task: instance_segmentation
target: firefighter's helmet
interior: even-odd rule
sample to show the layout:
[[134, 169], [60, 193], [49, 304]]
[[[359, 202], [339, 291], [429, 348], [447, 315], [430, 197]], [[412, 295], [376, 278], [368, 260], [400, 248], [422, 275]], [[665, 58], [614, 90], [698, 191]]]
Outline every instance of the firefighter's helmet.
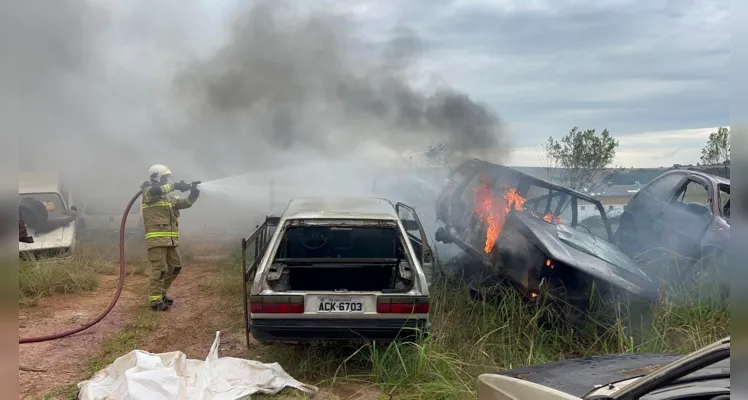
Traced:
[[151, 181], [156, 182], [160, 182], [162, 177], [171, 175], [171, 171], [165, 165], [157, 164], [150, 167], [148, 172]]

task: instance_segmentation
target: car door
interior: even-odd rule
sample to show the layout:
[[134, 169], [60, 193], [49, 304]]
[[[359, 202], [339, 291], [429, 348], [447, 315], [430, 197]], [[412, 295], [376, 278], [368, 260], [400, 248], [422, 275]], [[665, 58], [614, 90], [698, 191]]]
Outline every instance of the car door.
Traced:
[[678, 187], [675, 193], [663, 209], [663, 217], [664, 227], [660, 241], [663, 247], [674, 254], [692, 257], [699, 255], [701, 248], [700, 244], [702, 238], [714, 219], [712, 191], [708, 181], [696, 175], [689, 175]]
[[676, 190], [684, 180], [686, 175], [685, 173], [670, 173], [660, 176], [651, 182], [631, 199], [626, 208], [627, 213], [632, 217], [634, 225], [636, 229], [637, 236], [641, 242], [651, 246], [657, 247], [661, 235], [664, 228], [663, 215], [665, 204], [669, 202]]
[[106, 228], [107, 222], [106, 217], [102, 215], [97, 209], [95, 205], [89, 203], [85, 205], [83, 212], [83, 218], [84, 216], [86, 230], [102, 230]]
[[428, 238], [415, 210], [411, 207], [402, 203], [396, 203], [396, 211], [406, 231], [406, 235], [418, 257], [427, 280], [427, 284], [431, 285], [432, 280], [434, 273], [435, 263], [433, 252], [428, 242]]

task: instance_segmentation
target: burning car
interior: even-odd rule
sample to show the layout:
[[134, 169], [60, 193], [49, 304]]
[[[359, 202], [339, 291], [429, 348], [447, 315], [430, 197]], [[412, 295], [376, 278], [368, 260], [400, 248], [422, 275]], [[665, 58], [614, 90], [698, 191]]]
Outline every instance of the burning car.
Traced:
[[610, 295], [624, 293], [646, 301], [657, 300], [658, 287], [631, 259], [617, 248], [614, 235], [602, 204], [597, 200], [584, 194], [534, 177], [505, 166], [474, 159], [465, 162], [456, 168], [445, 181], [437, 198], [437, 218], [445, 226], [437, 228], [436, 241], [455, 244], [468, 256], [470, 268], [463, 267], [464, 276], [474, 292], [499, 283], [514, 287], [529, 300], [535, 299], [541, 291], [553, 291], [570, 304], [586, 308], [593, 288]]

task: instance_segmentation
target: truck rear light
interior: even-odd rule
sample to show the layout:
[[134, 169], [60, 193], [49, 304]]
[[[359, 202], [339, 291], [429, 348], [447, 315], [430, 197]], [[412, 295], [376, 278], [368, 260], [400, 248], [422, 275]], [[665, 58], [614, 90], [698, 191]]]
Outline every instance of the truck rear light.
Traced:
[[250, 296], [250, 313], [268, 313], [291, 314], [299, 314], [304, 313], [304, 296]]
[[377, 308], [377, 313], [406, 314], [427, 314], [430, 310], [430, 306], [428, 298], [424, 297], [414, 298], [383, 297], [378, 299]]

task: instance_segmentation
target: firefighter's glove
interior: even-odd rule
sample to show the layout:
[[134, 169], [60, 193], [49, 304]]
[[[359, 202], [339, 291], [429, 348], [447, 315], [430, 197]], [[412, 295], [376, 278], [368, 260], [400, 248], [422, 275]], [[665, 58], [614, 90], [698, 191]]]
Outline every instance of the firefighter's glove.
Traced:
[[188, 197], [193, 203], [199, 196], [200, 192], [196, 187], [192, 187], [190, 190], [190, 192]]
[[174, 184], [174, 189], [182, 192], [185, 192], [191, 189], [191, 185], [183, 181], [181, 181]]

